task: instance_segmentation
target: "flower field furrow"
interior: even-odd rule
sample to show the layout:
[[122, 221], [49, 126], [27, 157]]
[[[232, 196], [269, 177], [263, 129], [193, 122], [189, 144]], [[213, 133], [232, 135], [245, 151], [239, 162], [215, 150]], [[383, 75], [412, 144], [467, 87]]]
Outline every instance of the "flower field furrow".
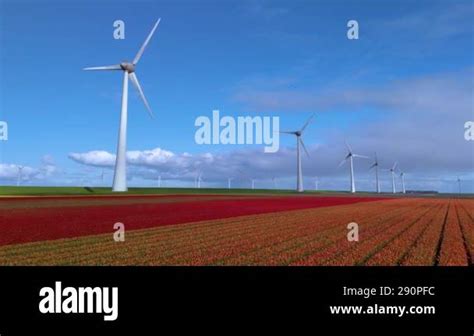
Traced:
[[436, 255], [442, 231], [443, 231], [444, 220], [447, 214], [449, 207], [447, 203], [442, 206], [442, 211], [438, 212], [430, 225], [427, 229], [406, 254], [400, 262], [400, 265], [410, 266], [433, 265], [436, 261]]
[[369, 233], [364, 233], [362, 230], [361, 234], [365, 234], [367, 237], [363, 239], [356, 244], [350, 244], [347, 249], [333, 258], [326, 259], [321, 262], [322, 265], [332, 265], [337, 266], [350, 264], [355, 265], [363, 264], [370, 256], [378, 251], [395, 238], [414, 225], [426, 215], [430, 210], [429, 208], [423, 207], [410, 212], [401, 218], [387, 226], [384, 225], [380, 230], [375, 230]]
[[[396, 216], [388, 219], [381, 217], [372, 223], [368, 222], [359, 222], [359, 242], [349, 242], [346, 237], [340, 238], [337, 242], [329, 248], [308, 256], [304, 259], [293, 262], [292, 265], [337, 265], [346, 264], [353, 265], [366, 256], [370, 250], [374, 247], [377, 241], [375, 237], [381, 234], [388, 235], [387, 231], [392, 232], [404, 227], [406, 223], [414, 219], [416, 215], [413, 214], [413, 210], [408, 210], [400, 216]], [[402, 222], [399, 218], [403, 218]]]
[[461, 227], [461, 231], [465, 242], [465, 247], [469, 254], [469, 260], [471, 266], [474, 262], [474, 223], [471, 219], [468, 214], [462, 206], [461, 202], [456, 202], [456, 209]]
[[[345, 225], [356, 218], [362, 218], [361, 215], [367, 218], [371, 217], [367, 210], [361, 208], [362, 212], [358, 212], [337, 220], [333, 230], [327, 231], [322, 234], [317, 233], [309, 236], [304, 236], [298, 239], [284, 242], [283, 244], [277, 244], [269, 245], [267, 248], [255, 251], [252, 253], [242, 257], [238, 256], [225, 262], [231, 264], [235, 262], [247, 264], [260, 265], [287, 265], [294, 261], [308, 255], [313, 254], [317, 251], [328, 248], [337, 241], [346, 240], [347, 229]], [[402, 212], [407, 210], [398, 209], [381, 213], [379, 212], [372, 217], [382, 217], [387, 220], [391, 217], [399, 216]], [[322, 220], [326, 220], [324, 217]]]
[[376, 265], [380, 266], [387, 265], [397, 265], [402, 258], [421, 236], [437, 216], [442, 210], [441, 204], [435, 206], [436, 208], [431, 211], [425, 216], [424, 216], [414, 225], [409, 228], [378, 251], [369, 258], [365, 264], [368, 265]]
[[460, 224], [456, 212], [456, 207], [452, 203], [448, 211], [445, 227], [442, 239], [440, 252], [438, 261], [440, 266], [463, 266], [468, 265], [467, 256], [463, 241]]

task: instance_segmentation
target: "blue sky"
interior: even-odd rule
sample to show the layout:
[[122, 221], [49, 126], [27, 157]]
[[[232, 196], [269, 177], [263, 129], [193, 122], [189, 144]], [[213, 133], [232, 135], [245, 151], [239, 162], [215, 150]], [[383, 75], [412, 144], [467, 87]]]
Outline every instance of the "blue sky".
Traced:
[[[16, 184], [15, 166], [25, 165], [24, 184], [59, 184], [98, 183], [97, 178], [103, 167], [107, 172], [105, 184], [112, 178], [112, 164], [107, 154], [115, 154], [120, 109], [121, 73], [82, 72], [82, 67], [112, 64], [132, 59], [157, 18], [163, 19], [137, 68], [137, 75], [157, 119], [151, 120], [138, 97], [130, 86], [128, 149], [135, 152], [136, 159], [129, 163], [130, 185], [150, 185], [159, 170], [171, 185], [188, 185], [199, 170], [209, 186], [217, 186], [230, 175], [237, 175], [240, 169], [259, 180], [262, 187], [268, 186], [270, 175], [281, 180], [281, 188], [294, 186], [294, 138], [281, 137], [281, 151], [274, 155], [263, 154], [262, 146], [200, 146], [194, 143], [195, 119], [218, 108], [224, 116], [279, 116], [282, 130], [298, 128], [314, 111], [318, 114], [304, 137], [312, 158], [302, 161], [308, 189], [312, 176], [319, 176], [322, 188], [346, 189], [348, 184], [347, 169], [336, 166], [344, 156], [344, 138], [363, 155], [377, 151], [386, 167], [398, 160], [413, 189], [436, 189], [453, 192], [452, 180], [461, 175], [467, 190], [474, 192], [473, 173], [474, 161], [473, 144], [463, 139], [463, 122], [473, 120], [473, 4], [469, 1], [256, 1], [90, 1], [64, 2], [0, 0], [0, 119], [8, 122], [9, 140], [0, 143], [2, 169], [0, 183]], [[368, 162], [356, 162], [360, 189], [372, 189], [373, 183]], [[346, 25], [352, 18], [360, 23], [360, 40], [347, 40]], [[114, 20], [125, 21], [125, 40], [113, 40]], [[237, 184], [244, 186], [246, 177], [236, 176]], [[71, 153], [81, 154], [81, 160], [71, 160]]]

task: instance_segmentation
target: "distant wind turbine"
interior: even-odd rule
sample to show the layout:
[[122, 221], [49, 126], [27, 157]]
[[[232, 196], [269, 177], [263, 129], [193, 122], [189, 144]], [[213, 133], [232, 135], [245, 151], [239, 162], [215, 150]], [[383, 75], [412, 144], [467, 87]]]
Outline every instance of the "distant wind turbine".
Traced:
[[315, 182], [314, 180], [315, 184], [315, 189], [317, 192], [318, 188], [318, 184], [319, 180], [318, 182], [318, 177], [315, 177]]
[[375, 160], [373, 164], [371, 165], [369, 169], [375, 168], [376, 184], [376, 192], [379, 193], [380, 193], [380, 185], [379, 181], [378, 168], [379, 165], [377, 155], [375, 152]]
[[355, 193], [356, 192], [355, 183], [354, 173], [353, 158], [363, 158], [368, 159], [368, 157], [363, 155], [355, 154], [353, 153], [352, 149], [346, 141], [345, 144], [348, 151], [348, 153], [344, 159], [343, 159], [339, 165], [339, 167], [343, 165], [347, 160], [349, 160], [350, 166], [350, 175], [351, 193]]
[[161, 175], [158, 175], [158, 188], [161, 188], [161, 184], [162, 180], [161, 179]]
[[460, 195], [461, 193], [461, 180], [458, 176], [457, 178], [458, 186], [458, 191]]
[[198, 177], [197, 175], [197, 181], [196, 179], [197, 184], [197, 188], [200, 189], [201, 187], [202, 177], [202, 173], [199, 173]]
[[392, 167], [392, 168], [386, 170], [390, 172], [392, 177], [392, 193], [396, 194], [395, 177], [395, 171], [398, 163], [396, 161]]
[[233, 177], [229, 177], [228, 180], [228, 189], [231, 189], [231, 182], [234, 178]]
[[24, 168], [23, 166], [18, 166], [17, 181], [17, 186], [20, 186], [22, 179], [22, 172]]
[[135, 72], [136, 66], [142, 56], [144, 51], [147, 46], [160, 22], [161, 19], [158, 19], [151, 31], [136, 55], [132, 62], [123, 62], [119, 64], [107, 66], [91, 67], [84, 68], [84, 70], [92, 70], [101, 71], [116, 70], [124, 72], [123, 82], [122, 101], [117, 152], [115, 166], [115, 170], [112, 190], [115, 192], [122, 192], [127, 191], [126, 166], [126, 138], [127, 132], [128, 80], [130, 80], [137, 90], [151, 117], [153, 117], [153, 114], [149, 105], [145, 97]]
[[402, 193], [405, 194], [406, 194], [405, 183], [404, 177], [405, 173], [402, 171], [401, 173], [400, 171], [400, 176], [402, 184]]
[[300, 130], [294, 131], [283, 131], [279, 133], [290, 134], [291, 134], [296, 136], [297, 144], [297, 177], [296, 190], [299, 192], [303, 192], [303, 178], [301, 160], [301, 153], [300, 146], [303, 147], [304, 151], [309, 158], [309, 154], [306, 148], [302, 139], [302, 135], [307, 126], [309, 125], [315, 114], [314, 114], [310, 116], [310, 117], [303, 126]]

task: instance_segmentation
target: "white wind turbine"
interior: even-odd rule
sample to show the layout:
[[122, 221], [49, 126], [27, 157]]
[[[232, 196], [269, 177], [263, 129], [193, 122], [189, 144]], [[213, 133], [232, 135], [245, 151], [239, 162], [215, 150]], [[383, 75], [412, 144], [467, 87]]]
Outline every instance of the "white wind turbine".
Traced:
[[380, 187], [378, 171], [379, 164], [378, 161], [377, 155], [375, 152], [375, 160], [373, 164], [371, 165], [369, 169], [375, 168], [376, 184], [376, 192], [379, 193], [380, 193]]
[[304, 151], [309, 158], [309, 154], [307, 150], [301, 137], [304, 131], [309, 124], [313, 118], [315, 114], [313, 114], [306, 122], [300, 130], [294, 131], [281, 131], [280, 133], [296, 135], [297, 145], [297, 177], [296, 190], [299, 192], [303, 192], [303, 180], [301, 160], [301, 153], [300, 146], [303, 147]]
[[405, 183], [404, 176], [405, 174], [402, 170], [400, 173], [400, 176], [402, 184], [402, 193], [405, 194], [406, 194]]
[[233, 177], [229, 177], [228, 180], [228, 189], [231, 189], [231, 182], [234, 178]]
[[392, 167], [392, 168], [386, 170], [390, 172], [392, 177], [392, 193], [396, 194], [395, 177], [395, 173], [396, 167], [398, 163], [396, 161]]
[[314, 180], [315, 184], [315, 190], [316, 192], [319, 188], [318, 187], [319, 182], [318, 177], [315, 177], [315, 182]]
[[461, 194], [461, 179], [458, 177], [457, 176], [458, 188], [459, 194]]
[[158, 175], [158, 188], [161, 188], [161, 184], [162, 180], [161, 179], [161, 175]]
[[356, 191], [355, 184], [354, 169], [353, 162], [353, 158], [363, 158], [368, 159], [368, 157], [363, 155], [355, 154], [353, 153], [352, 149], [346, 141], [345, 144], [348, 151], [348, 153], [344, 159], [340, 162], [339, 167], [341, 167], [348, 159], [350, 163], [350, 175], [351, 193], [355, 193]]
[[199, 190], [201, 187], [202, 177], [202, 173], [199, 173], [196, 178], [195, 181], [195, 188], [196, 186]]
[[114, 177], [112, 190], [115, 192], [122, 192], [127, 191], [126, 170], [126, 140], [127, 132], [128, 80], [130, 80], [137, 90], [151, 117], [153, 117], [153, 114], [149, 105], [145, 97], [136, 75], [135, 70], [137, 64], [142, 56], [144, 51], [147, 46], [160, 22], [161, 19], [158, 19], [151, 31], [136, 55], [132, 62], [123, 62], [119, 64], [107, 66], [91, 67], [84, 68], [84, 70], [95, 70], [99, 71], [106, 70], [116, 70], [123, 71], [124, 75], [123, 80], [122, 105], [121, 110], [118, 142]]
[[18, 166], [17, 181], [17, 186], [20, 186], [22, 178], [22, 172], [24, 168], [23, 166]]

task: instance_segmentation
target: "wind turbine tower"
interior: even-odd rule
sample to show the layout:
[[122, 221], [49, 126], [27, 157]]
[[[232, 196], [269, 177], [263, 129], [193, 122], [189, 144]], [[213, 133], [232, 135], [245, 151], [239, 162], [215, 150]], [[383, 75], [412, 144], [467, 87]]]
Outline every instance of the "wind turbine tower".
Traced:
[[376, 184], [376, 192], [379, 193], [380, 193], [380, 185], [379, 180], [378, 167], [379, 165], [377, 155], [375, 152], [375, 160], [374, 162], [369, 169], [375, 168]]
[[22, 178], [22, 172], [24, 168], [23, 166], [18, 166], [17, 182], [17, 186], [20, 186]]
[[397, 164], [397, 162], [395, 162], [393, 166], [391, 166], [393, 167], [387, 170], [390, 171], [392, 178], [392, 193], [396, 194], [395, 177], [395, 171]]
[[404, 172], [400, 172], [400, 176], [402, 184], [402, 193], [405, 194], [406, 194], [405, 183], [404, 177], [405, 173]]

